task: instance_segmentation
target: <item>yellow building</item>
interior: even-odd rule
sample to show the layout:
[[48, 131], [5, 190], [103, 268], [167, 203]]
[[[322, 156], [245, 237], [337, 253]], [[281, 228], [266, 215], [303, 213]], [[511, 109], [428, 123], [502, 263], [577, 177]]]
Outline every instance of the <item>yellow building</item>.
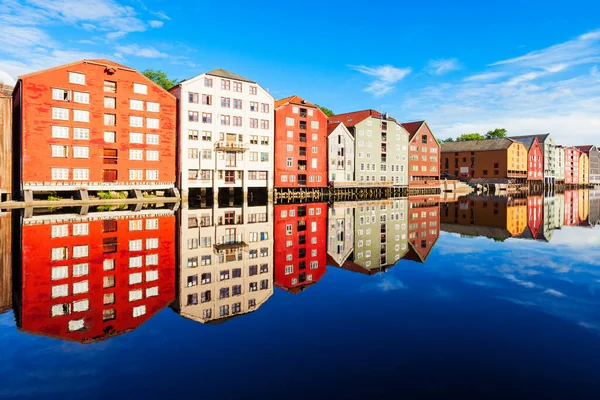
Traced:
[[583, 189], [578, 191], [578, 215], [580, 223], [588, 220], [589, 212], [589, 189]]
[[587, 154], [583, 152], [580, 152], [579, 163], [579, 184], [582, 185], [588, 185], [589, 183], [589, 177], [590, 167], [589, 158]]
[[524, 231], [527, 226], [528, 221], [527, 208], [527, 200], [519, 198], [509, 199], [507, 210], [507, 229], [513, 237], [521, 235]]

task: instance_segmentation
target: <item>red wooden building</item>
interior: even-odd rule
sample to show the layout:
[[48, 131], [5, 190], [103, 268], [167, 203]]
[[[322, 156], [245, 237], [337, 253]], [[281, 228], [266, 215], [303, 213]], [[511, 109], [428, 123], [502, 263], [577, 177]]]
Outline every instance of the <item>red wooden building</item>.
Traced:
[[533, 239], [537, 239], [543, 224], [543, 210], [544, 212], [543, 196], [539, 195], [531, 195], [527, 197], [528, 228], [530, 231]]
[[579, 163], [581, 152], [580, 150], [574, 147], [564, 147], [565, 159], [565, 185], [579, 185]]
[[409, 260], [424, 263], [440, 235], [440, 215], [439, 196], [411, 196], [409, 199], [408, 225], [409, 241], [409, 250], [403, 258]]
[[409, 159], [408, 164], [409, 188], [418, 188], [439, 187], [440, 171], [439, 172], [440, 160], [440, 148], [439, 144], [425, 121], [417, 121], [415, 122], [403, 123], [401, 124], [409, 134]]
[[35, 192], [84, 190], [80, 194], [85, 197], [85, 190], [174, 189], [176, 177], [176, 98], [134, 69], [106, 60], [84, 60], [20, 76], [13, 94], [13, 195], [21, 199]]
[[297, 96], [291, 96], [275, 102], [275, 139], [274, 154], [275, 188], [320, 187], [327, 186], [327, 118], [319, 107], [304, 100]]
[[527, 181], [544, 181], [544, 163], [542, 146], [536, 136], [519, 136], [517, 137], [510, 137], [510, 139], [523, 143], [526, 148], [528, 153], [527, 174]]
[[309, 203], [305, 204], [276, 205], [274, 209], [274, 277], [276, 287], [295, 294], [320, 280], [326, 271], [327, 247], [327, 203]]
[[133, 215], [95, 218], [71, 218], [46, 222], [24, 222], [21, 233], [22, 237], [21, 270], [17, 272], [21, 290], [16, 289], [18, 300], [14, 305], [18, 328], [25, 332], [85, 343], [106, 339], [135, 329], [169, 304], [175, 297], [175, 215], [151, 214]]

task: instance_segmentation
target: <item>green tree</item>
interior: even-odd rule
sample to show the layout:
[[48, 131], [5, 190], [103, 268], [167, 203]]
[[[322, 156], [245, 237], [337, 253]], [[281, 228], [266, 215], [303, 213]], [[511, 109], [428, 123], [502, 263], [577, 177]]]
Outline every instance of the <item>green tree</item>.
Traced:
[[496, 129], [488, 131], [485, 138], [488, 139], [494, 139], [505, 138], [506, 136], [506, 129], [502, 128], [496, 128]]
[[331, 110], [325, 107], [321, 106], [317, 104], [315, 105], [320, 108], [323, 113], [328, 117], [335, 115], [335, 113]]
[[487, 138], [478, 133], [467, 133], [459, 136], [456, 140], [456, 141], [460, 142], [464, 141], [483, 140]]
[[161, 70], [156, 70], [148, 69], [144, 71], [143, 70], [143, 74], [151, 80], [166, 90], [167, 90], [177, 85], [178, 81], [177, 79], [169, 79], [166, 73]]
[[454, 142], [454, 139], [451, 137], [449, 137], [444, 139], [436, 138], [436, 139], [440, 145], [444, 143], [453, 142]]

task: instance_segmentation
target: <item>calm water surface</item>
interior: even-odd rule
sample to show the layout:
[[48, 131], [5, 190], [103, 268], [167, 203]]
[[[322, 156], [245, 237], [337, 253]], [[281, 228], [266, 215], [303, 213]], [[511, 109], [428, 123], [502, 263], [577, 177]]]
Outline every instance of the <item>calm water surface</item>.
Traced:
[[525, 198], [469, 196], [445, 203], [426, 197], [363, 203], [237, 206], [174, 210], [145, 208], [141, 210], [94, 209], [82, 217], [80, 209], [64, 209], [48, 213], [20, 211], [0, 216], [3, 250], [0, 293], [0, 398], [172, 398], [179, 396], [222, 399], [239, 398], [411, 398], [460, 396], [464, 398], [600, 398], [600, 227], [600, 192], [588, 190]]

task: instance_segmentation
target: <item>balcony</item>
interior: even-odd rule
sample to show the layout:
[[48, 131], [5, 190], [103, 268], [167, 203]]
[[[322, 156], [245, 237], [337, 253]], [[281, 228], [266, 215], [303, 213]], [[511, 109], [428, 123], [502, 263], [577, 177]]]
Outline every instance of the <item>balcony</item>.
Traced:
[[246, 242], [242, 241], [234, 241], [232, 242], [220, 244], [216, 244], [213, 246], [215, 254], [223, 251], [225, 252], [229, 252], [246, 249], [245, 248], [249, 246]]
[[304, 121], [300, 121], [299, 124], [299, 128], [300, 130], [304, 130], [304, 132], [307, 128], [307, 123]]
[[219, 141], [215, 143], [215, 150], [218, 151], [225, 151], [244, 152], [248, 150], [248, 144], [229, 141]]
[[307, 109], [303, 108], [300, 108], [299, 112], [300, 118], [306, 118], [307, 116]]
[[307, 164], [306, 160], [298, 160], [298, 170], [301, 171], [306, 171], [307, 168]]

